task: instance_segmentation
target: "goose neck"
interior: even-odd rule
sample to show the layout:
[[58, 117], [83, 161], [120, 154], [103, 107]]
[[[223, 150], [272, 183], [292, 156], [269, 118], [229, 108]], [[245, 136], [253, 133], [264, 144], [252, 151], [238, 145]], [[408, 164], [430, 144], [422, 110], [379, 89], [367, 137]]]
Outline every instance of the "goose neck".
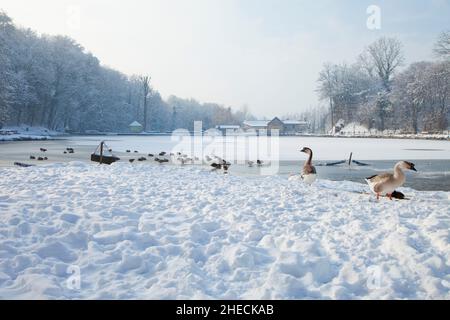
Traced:
[[310, 165], [311, 165], [312, 161], [312, 158], [313, 154], [311, 150], [309, 153], [309, 154], [308, 158], [305, 163], [305, 164]]
[[404, 174], [401, 168], [401, 164], [399, 163], [397, 163], [394, 168], [394, 178], [403, 178], [404, 176]]

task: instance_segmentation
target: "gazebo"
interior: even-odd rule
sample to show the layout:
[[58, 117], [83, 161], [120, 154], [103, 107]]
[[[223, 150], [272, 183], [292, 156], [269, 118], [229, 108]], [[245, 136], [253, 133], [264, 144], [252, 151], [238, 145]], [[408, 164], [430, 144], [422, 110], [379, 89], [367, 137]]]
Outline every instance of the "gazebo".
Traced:
[[129, 125], [129, 127], [131, 132], [136, 133], [141, 133], [143, 131], [143, 127], [139, 122], [135, 121], [133, 122]]

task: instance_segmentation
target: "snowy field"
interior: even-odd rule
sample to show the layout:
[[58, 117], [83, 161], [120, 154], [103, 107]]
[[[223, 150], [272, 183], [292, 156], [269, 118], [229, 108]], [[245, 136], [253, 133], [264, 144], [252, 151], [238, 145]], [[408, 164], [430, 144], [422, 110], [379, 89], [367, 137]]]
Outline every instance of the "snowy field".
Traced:
[[380, 200], [360, 192], [369, 190], [364, 184], [318, 180], [311, 188], [298, 181], [278, 176], [250, 178], [220, 174], [197, 168], [135, 165], [120, 163], [109, 166], [73, 162], [28, 168], [1, 168], [0, 188], [0, 297], [4, 299], [14, 298], [49, 299], [85, 298], [106, 299], [210, 299], [367, 299], [425, 299], [450, 298], [450, 192], [418, 192], [411, 189], [401, 189], [411, 200], [396, 201]]

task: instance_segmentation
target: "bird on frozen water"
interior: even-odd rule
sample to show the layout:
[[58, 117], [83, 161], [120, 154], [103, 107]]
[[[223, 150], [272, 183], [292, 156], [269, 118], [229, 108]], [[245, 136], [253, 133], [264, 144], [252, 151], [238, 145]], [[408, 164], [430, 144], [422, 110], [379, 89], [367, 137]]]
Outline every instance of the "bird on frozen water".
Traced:
[[169, 161], [169, 160], [165, 158], [160, 158], [156, 157], [155, 159], [154, 157], [154, 161], [155, 161], [161, 164], [164, 163], [170, 162]]
[[222, 164], [214, 163], [213, 163], [209, 166], [213, 167], [213, 170], [218, 170], [222, 168]]
[[305, 153], [309, 156], [308, 157], [302, 169], [301, 175], [301, 179], [307, 184], [311, 184], [315, 181], [317, 177], [317, 173], [315, 168], [312, 164], [312, 161], [313, 153], [311, 149], [307, 147], [305, 147], [300, 151], [304, 153]]
[[365, 179], [369, 186], [372, 192], [376, 194], [378, 200], [381, 195], [387, 195], [392, 201], [393, 194], [395, 191], [395, 189], [403, 185], [406, 179], [405, 175], [403, 170], [408, 170], [417, 171], [414, 164], [410, 162], [406, 161], [401, 161], [395, 164], [394, 173], [384, 173], [372, 176]]

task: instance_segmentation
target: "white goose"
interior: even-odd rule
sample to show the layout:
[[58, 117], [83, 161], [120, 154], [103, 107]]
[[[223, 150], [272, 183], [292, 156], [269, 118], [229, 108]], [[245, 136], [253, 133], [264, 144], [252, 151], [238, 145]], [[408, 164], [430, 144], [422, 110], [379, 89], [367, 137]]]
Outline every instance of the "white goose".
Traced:
[[376, 194], [378, 200], [381, 195], [387, 195], [392, 201], [392, 194], [395, 190], [397, 188], [403, 185], [405, 181], [405, 175], [401, 169], [417, 171], [414, 164], [410, 162], [406, 161], [400, 161], [395, 165], [393, 173], [384, 173], [377, 175], [372, 176], [365, 179], [369, 186], [372, 192]]

